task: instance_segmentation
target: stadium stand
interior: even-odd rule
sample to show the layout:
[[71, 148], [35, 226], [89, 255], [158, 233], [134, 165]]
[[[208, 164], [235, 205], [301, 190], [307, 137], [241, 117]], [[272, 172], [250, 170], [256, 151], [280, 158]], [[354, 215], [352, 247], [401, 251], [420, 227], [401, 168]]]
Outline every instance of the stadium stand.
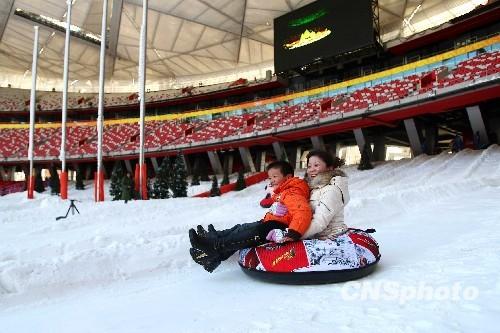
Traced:
[[[325, 118], [335, 114], [344, 113], [365, 109], [410, 97], [453, 86], [465, 82], [480, 79], [500, 72], [500, 51], [494, 51], [481, 53], [457, 63], [455, 67], [438, 64], [430, 70], [404, 75], [394, 79], [389, 78], [375, 85], [360, 87], [351, 91], [332, 91], [331, 96], [313, 98], [309, 101], [299, 100], [286, 101], [273, 110], [268, 109], [264, 111], [215, 118], [211, 120], [192, 120], [188, 123], [175, 120], [146, 121], [145, 149], [157, 150], [169, 145], [195, 144], [220, 140], [226, 137], [272, 129], [277, 129], [315, 119]], [[137, 123], [105, 124], [103, 140], [103, 154], [131, 152], [137, 151], [139, 144], [139, 127]], [[71, 156], [95, 155], [97, 148], [97, 133], [94, 125], [68, 126], [67, 153]], [[0, 157], [5, 158], [27, 156], [28, 129], [0, 129]], [[58, 157], [60, 147], [60, 128], [42, 128], [35, 131], [35, 157], [41, 158]], [[130, 102], [137, 102], [136, 97], [130, 94], [107, 95], [106, 103], [113, 105]], [[3, 95], [0, 100], [1, 108], [11, 110], [23, 104], [23, 97], [9, 96], [7, 100]], [[41, 100], [42, 108], [55, 108], [58, 94], [46, 93]], [[96, 103], [95, 95], [80, 95], [70, 98], [71, 103], [81, 104]], [[154, 95], [148, 95], [150, 99], [169, 97], [168, 93], [158, 92]]]

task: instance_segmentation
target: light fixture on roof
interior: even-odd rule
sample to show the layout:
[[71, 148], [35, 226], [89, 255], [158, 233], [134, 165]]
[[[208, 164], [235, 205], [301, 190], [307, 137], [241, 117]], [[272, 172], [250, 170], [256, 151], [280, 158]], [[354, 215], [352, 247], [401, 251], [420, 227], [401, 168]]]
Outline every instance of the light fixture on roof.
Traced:
[[[66, 22], [61, 21], [57, 19], [43, 15], [36, 14], [20, 8], [16, 8], [14, 14], [18, 16], [31, 21], [62, 32], [66, 32]], [[85, 30], [75, 25], [70, 25], [70, 32], [72, 36], [76, 37], [95, 44], [100, 45], [101, 40], [101, 36]]]

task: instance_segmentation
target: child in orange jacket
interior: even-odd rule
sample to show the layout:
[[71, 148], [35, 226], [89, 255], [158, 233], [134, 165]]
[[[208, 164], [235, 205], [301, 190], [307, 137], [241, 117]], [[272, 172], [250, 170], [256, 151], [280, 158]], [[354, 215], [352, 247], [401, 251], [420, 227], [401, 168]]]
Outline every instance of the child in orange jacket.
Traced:
[[[198, 233], [193, 229], [188, 230], [192, 247], [190, 253], [194, 261], [203, 266], [207, 271], [212, 272], [220, 263], [228, 258], [237, 251], [244, 248], [253, 247], [264, 244], [269, 240], [280, 243], [300, 239], [310, 225], [312, 218], [312, 212], [309, 202], [309, 187], [305, 181], [293, 176], [293, 168], [287, 161], [276, 161], [267, 166], [269, 180], [274, 189], [273, 199], [274, 203], [262, 220], [253, 223], [239, 224], [230, 229], [219, 231], [210, 226], [208, 232], [198, 225]], [[281, 209], [287, 210], [283, 215]]]

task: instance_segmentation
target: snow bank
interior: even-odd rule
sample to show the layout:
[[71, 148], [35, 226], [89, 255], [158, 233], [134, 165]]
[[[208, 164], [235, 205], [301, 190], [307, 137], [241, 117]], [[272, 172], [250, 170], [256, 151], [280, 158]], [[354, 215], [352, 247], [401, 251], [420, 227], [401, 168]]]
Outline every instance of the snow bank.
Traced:
[[[346, 210], [346, 222], [353, 227], [374, 227], [381, 247], [382, 258], [377, 272], [355, 284], [299, 287], [269, 285], [249, 279], [240, 272], [234, 256], [213, 274], [208, 274], [189, 259], [187, 230], [196, 225], [213, 223], [218, 229], [259, 219], [265, 211], [257, 204], [265, 194], [264, 183], [217, 198], [185, 198], [123, 203], [107, 201], [97, 204], [92, 201], [92, 189], [81, 191], [70, 189], [69, 197], [81, 200], [76, 204], [81, 213], [56, 222], [55, 217], [66, 214], [68, 203], [47, 194], [37, 194], [35, 200], [27, 201], [26, 192], [0, 197], [0, 331], [15, 332], [55, 332], [165, 332], [238, 332], [349, 331], [416, 332], [494, 331], [500, 293], [500, 244], [498, 199], [500, 195], [500, 146], [492, 146], [484, 151], [465, 150], [455, 155], [421, 156], [414, 159], [380, 163], [375, 169], [361, 172], [352, 167], [345, 168], [349, 176], [351, 200]], [[401, 299], [401, 293], [418, 288], [447, 288], [457, 285], [478, 292], [471, 300], [433, 297], [427, 300]], [[378, 298], [370, 294], [364, 300], [358, 292], [382, 285]], [[387, 285], [395, 286], [391, 299], [387, 294]]]

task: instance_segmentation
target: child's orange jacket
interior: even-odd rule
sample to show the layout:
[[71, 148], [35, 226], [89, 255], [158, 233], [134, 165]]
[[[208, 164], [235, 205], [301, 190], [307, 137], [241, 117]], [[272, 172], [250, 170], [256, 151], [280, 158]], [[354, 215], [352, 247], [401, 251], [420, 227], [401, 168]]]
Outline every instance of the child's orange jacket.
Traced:
[[280, 202], [287, 207], [288, 213], [281, 217], [273, 215], [271, 212], [265, 213], [264, 222], [269, 221], [277, 221], [288, 225], [288, 228], [302, 235], [307, 231], [312, 219], [312, 211], [309, 202], [309, 198], [310, 192], [307, 183], [303, 180], [295, 176], [284, 181], [274, 192], [272, 199], [276, 202]]

